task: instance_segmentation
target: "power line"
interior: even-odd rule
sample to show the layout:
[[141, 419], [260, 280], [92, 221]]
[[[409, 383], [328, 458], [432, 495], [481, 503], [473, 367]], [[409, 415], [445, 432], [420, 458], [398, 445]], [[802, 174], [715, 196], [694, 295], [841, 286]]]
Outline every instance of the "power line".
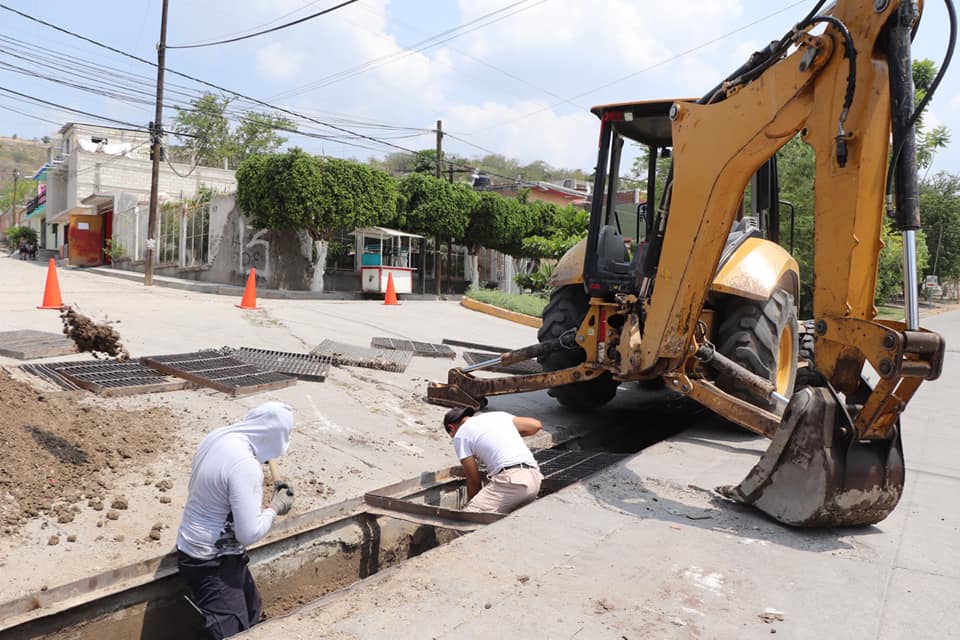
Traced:
[[339, 4], [328, 8], [305, 17], [271, 28], [245, 35], [218, 41], [194, 44], [172, 45], [167, 45], [165, 49], [179, 49], [196, 48], [212, 46], [231, 43], [240, 41], [277, 31], [296, 25], [327, 14], [359, 1], [357, 0], [346, 0]]
[[[246, 29], [232, 32], [215, 36], [216, 38], [223, 39], [242, 34], [252, 29], [256, 29], [273, 24], [308, 7], [319, 3], [322, 0], [313, 0], [293, 10], [288, 12], [269, 21], [252, 26]], [[185, 44], [197, 44], [203, 41], [198, 40]]]
[[21, 111], [10, 106], [2, 103], [0, 103], [0, 109], [4, 109], [11, 112], [19, 114], [23, 116], [31, 118], [58, 126], [62, 126], [62, 122], [53, 121], [36, 115]]
[[144, 126], [131, 123], [100, 115], [85, 111], [72, 108], [25, 94], [0, 86], [0, 91], [62, 110], [79, 114], [112, 123], [119, 124], [134, 130], [147, 131]]
[[[402, 59], [457, 38], [466, 34], [542, 4], [548, 0], [541, 0], [485, 23], [477, 25], [477, 23], [524, 4], [532, 0], [519, 0], [510, 4], [434, 35], [392, 53], [375, 58], [350, 68], [339, 71], [302, 86], [270, 97], [270, 99], [286, 99], [351, 78], [383, 65]], [[478, 25], [472, 29], [465, 30], [468, 26]], [[445, 39], [439, 40], [445, 36], [450, 36]]]
[[[801, 4], [805, 4], [806, 0], [800, 0], [762, 17], [754, 21], [693, 47], [634, 72], [570, 97], [568, 100], [575, 100], [609, 87], [676, 60], [736, 34]], [[519, 120], [524, 119], [559, 106], [562, 102], [557, 102], [545, 107], [503, 121], [495, 125], [473, 132], [468, 135], [477, 135]]]
[[[185, 73], [166, 68], [170, 73], [193, 81], [220, 91], [234, 95], [249, 102], [261, 105], [279, 112], [288, 114], [346, 134], [352, 139], [362, 139], [418, 156], [426, 155], [421, 151], [416, 151], [400, 145], [320, 120], [246, 95]], [[11, 12], [60, 32], [82, 40], [99, 47], [151, 66], [156, 67], [156, 63], [150, 61], [84, 36], [12, 8], [0, 2], [0, 8]], [[449, 166], [463, 168], [473, 168], [448, 160], [439, 159]], [[492, 172], [486, 173], [512, 181], [514, 178], [497, 174]], [[133, 128], [144, 129], [133, 124]], [[79, 112], [89, 116], [86, 112]], [[113, 119], [104, 119], [108, 121]]]

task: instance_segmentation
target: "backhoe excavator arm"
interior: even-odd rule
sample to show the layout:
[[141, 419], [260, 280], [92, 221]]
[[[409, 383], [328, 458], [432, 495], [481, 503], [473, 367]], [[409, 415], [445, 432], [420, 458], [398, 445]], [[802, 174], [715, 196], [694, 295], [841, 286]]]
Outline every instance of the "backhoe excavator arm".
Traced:
[[[671, 113], [674, 147], [672, 187], [661, 221], [657, 264], [646, 276], [653, 287], [643, 326], [633, 325], [641, 340], [620, 339], [622, 368], [643, 371], [682, 372], [696, 348], [695, 330], [743, 189], [757, 168], [799, 131], [816, 152], [813, 309], [817, 327], [816, 366], [836, 389], [851, 394], [857, 389], [864, 360], [869, 360], [884, 379], [868, 401], [871, 410], [859, 414], [856, 429], [860, 437], [889, 438], [894, 422], [920, 381], [938, 376], [944, 344], [938, 336], [898, 324], [873, 322], [876, 312], [873, 302], [884, 220], [884, 187], [890, 148], [891, 104], [914, 106], [910, 75], [909, 33], [917, 18], [909, 1], [840, 0], [807, 25], [799, 24], [795, 52], [772, 61], [767, 67], [730, 79], [698, 103], [676, 103]], [[910, 218], [906, 226], [916, 229], [916, 176], [908, 114], [902, 116], [898, 140], [905, 138], [897, 184]], [[815, 36], [809, 31], [822, 22], [827, 29]]]

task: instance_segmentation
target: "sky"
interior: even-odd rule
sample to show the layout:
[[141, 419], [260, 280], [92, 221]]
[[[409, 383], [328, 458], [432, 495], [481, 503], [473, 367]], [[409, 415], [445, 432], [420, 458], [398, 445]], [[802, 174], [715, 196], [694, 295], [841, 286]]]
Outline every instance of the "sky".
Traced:
[[[328, 139], [290, 135], [288, 144], [315, 153], [363, 160], [399, 150], [433, 148], [435, 121], [443, 121], [444, 150], [470, 157], [496, 152], [526, 163], [540, 159], [553, 166], [591, 171], [595, 161], [598, 122], [588, 109], [597, 103], [700, 96], [748, 58], [749, 53], [782, 35], [814, 6], [813, 0], [360, 0], [341, 9], [284, 30], [230, 44], [167, 51], [167, 67], [274, 105], [282, 106], [337, 128], [310, 121], [303, 129]], [[144, 125], [153, 119], [156, 69], [0, 10], [0, 86], [29, 96], [125, 122]], [[162, 0], [0, 0], [3, 4], [139, 57], [155, 61]], [[212, 41], [268, 28], [335, 5], [339, 0], [169, 0], [167, 45]], [[32, 138], [55, 134], [59, 123], [94, 119], [0, 92], [0, 134]], [[953, 131], [956, 143], [938, 153], [932, 170], [960, 171], [960, 66], [951, 67], [924, 120], [927, 127], [943, 123]], [[948, 42], [947, 15], [942, 2], [928, 0], [914, 46], [914, 57], [941, 61]], [[183, 104], [206, 87], [168, 72], [166, 102]], [[9, 64], [62, 80], [72, 64], [84, 65], [69, 79], [94, 93], [10, 70]], [[119, 91], [142, 99], [138, 104], [103, 94]], [[106, 67], [110, 75], [91, 76], [89, 71]], [[237, 102], [234, 109], [267, 108]], [[170, 107], [163, 118], [169, 126], [175, 113]]]

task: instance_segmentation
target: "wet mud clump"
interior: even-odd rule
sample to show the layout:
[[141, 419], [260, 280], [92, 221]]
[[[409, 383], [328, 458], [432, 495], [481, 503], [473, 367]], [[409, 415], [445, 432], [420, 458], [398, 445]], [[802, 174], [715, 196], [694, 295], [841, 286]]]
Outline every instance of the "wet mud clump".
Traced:
[[121, 343], [121, 337], [117, 331], [108, 324], [97, 323], [88, 317], [67, 306], [62, 310], [60, 315], [63, 325], [63, 333], [74, 342], [80, 352], [91, 352], [94, 357], [104, 357], [119, 360], [128, 360], [130, 356], [128, 351]]

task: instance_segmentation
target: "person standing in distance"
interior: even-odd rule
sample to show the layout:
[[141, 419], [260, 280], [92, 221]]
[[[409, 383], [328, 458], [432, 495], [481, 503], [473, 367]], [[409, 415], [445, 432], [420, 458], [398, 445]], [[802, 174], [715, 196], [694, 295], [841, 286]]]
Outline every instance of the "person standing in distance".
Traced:
[[248, 567], [246, 547], [258, 541], [270, 530], [276, 516], [288, 513], [293, 505], [293, 489], [285, 483], [275, 482], [274, 494], [269, 507], [262, 509], [264, 474], [262, 465], [283, 455], [287, 450], [294, 421], [292, 408], [281, 402], [267, 402], [250, 411], [240, 422], [214, 430], [203, 439], [194, 456], [185, 507], [177, 538], [179, 572], [189, 588], [202, 615], [205, 637], [220, 640], [252, 627], [260, 620], [261, 598]]
[[[444, 430], [453, 438], [455, 451], [462, 464], [466, 476], [468, 503], [463, 511], [508, 513], [532, 501], [537, 497], [543, 477], [533, 455], [522, 439], [540, 432], [542, 423], [535, 418], [514, 416], [505, 412], [492, 412], [476, 415], [474, 409], [461, 407], [448, 410], [443, 419]], [[489, 481], [483, 487], [479, 466], [484, 467]]]

